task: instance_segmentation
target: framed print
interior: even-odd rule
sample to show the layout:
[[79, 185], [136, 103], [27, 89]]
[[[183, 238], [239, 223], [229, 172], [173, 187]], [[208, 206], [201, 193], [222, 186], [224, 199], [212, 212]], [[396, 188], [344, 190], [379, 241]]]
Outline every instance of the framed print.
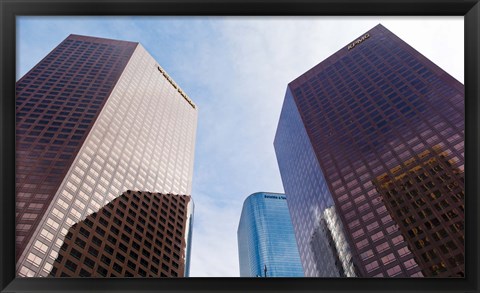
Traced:
[[139, 3], [120, 1], [100, 5], [83, 2], [3, 1], [2, 6], [2, 139], [1, 292], [36, 291], [139, 291], [172, 292], [216, 291], [279, 292], [392, 291], [401, 292], [428, 291], [477, 292], [478, 284], [477, 198], [478, 188], [478, 1], [402, 3], [341, 2], [295, 3], [291, 2], [251, 3], [174, 2], [150, 1]]

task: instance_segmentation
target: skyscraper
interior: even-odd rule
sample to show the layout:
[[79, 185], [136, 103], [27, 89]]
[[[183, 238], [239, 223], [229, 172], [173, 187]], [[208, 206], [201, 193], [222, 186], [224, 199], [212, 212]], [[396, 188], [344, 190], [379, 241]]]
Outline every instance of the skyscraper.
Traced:
[[304, 276], [299, 256], [296, 242], [291, 221], [286, 202], [286, 198], [284, 194], [262, 192], [258, 192], [251, 195], [245, 200], [238, 228], [237, 235], [239, 254], [240, 277], [300, 277]]
[[189, 251], [191, 247], [191, 222], [193, 214], [193, 203], [189, 196], [135, 191], [128, 190], [101, 209], [97, 212], [87, 216], [84, 220], [72, 226], [66, 235], [65, 240], [55, 261], [50, 275], [58, 277], [178, 277], [188, 276], [189, 259]]
[[21, 79], [16, 84], [16, 111], [17, 115], [16, 134], [16, 183], [17, 187], [16, 204], [17, 275], [22, 276], [48, 276], [68, 230], [74, 225], [112, 201], [125, 190], [139, 190], [164, 193], [191, 194], [194, 149], [197, 115], [196, 106], [164, 70], [140, 44], [136, 43], [75, 35], [70, 35]]
[[358, 276], [394, 277], [419, 276], [463, 276], [464, 272], [464, 175], [464, 89], [463, 85], [380, 24], [355, 40], [290, 83], [287, 89], [274, 144], [302, 261], [307, 276], [324, 276], [325, 267], [335, 268], [331, 261], [319, 259], [314, 251], [315, 243], [328, 241], [328, 234], [317, 234], [325, 214], [330, 207], [334, 207], [340, 223], [331, 233], [345, 238], [346, 254], [333, 252], [343, 263], [351, 265]]

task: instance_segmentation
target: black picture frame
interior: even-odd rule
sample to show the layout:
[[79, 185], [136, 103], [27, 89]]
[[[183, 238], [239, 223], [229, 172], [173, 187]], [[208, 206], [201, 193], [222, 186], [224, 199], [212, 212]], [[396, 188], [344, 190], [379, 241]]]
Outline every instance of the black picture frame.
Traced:
[[[478, 0], [392, 0], [299, 0], [229, 0], [140, 0], [106, 0], [102, 1], [82, 0], [61, 1], [49, 0], [0, 0], [1, 26], [0, 71], [1, 107], [0, 130], [1, 143], [0, 152], [0, 236], [0, 292], [181, 292], [457, 292], [479, 292], [479, 257], [478, 252], [479, 218], [477, 212], [480, 208], [478, 198], [479, 182], [479, 105], [480, 5]], [[333, 279], [311, 278], [222, 278], [140, 279], [38, 278], [15, 278], [15, 113], [15, 17], [22, 15], [209, 15], [416, 15], [463, 15], [465, 19], [465, 72], [466, 118], [465, 148], [466, 154], [465, 172], [466, 176], [466, 277], [462, 279], [452, 279], [412, 278], [408, 279], [390, 278], [373, 279], [365, 278]], [[444, 42], [448, 42], [449, 36], [445, 35]]]

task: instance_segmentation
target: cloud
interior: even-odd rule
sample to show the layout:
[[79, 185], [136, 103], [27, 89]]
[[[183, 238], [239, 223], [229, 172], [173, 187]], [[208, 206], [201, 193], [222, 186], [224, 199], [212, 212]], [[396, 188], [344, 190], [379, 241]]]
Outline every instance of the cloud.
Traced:
[[[196, 194], [197, 198], [203, 198], [195, 201], [195, 213], [192, 250], [191, 271], [191, 277], [211, 277], [234, 276], [239, 276], [238, 264], [237, 241], [236, 234], [240, 212], [238, 208], [239, 200], [234, 200], [230, 203], [226, 200], [217, 200], [213, 198], [208, 194]], [[225, 194], [224, 198], [228, 199], [229, 195]]]

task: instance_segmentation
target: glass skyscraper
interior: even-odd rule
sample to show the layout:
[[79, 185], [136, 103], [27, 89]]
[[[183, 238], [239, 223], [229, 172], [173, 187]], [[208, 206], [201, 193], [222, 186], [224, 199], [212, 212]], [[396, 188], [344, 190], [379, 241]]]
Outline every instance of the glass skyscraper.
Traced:
[[240, 277], [300, 277], [304, 276], [291, 221], [286, 202], [286, 198], [284, 194], [262, 192], [258, 192], [251, 195], [245, 200], [242, 211], [237, 233], [238, 241], [240, 272]]
[[48, 276], [69, 229], [106, 205], [127, 190], [190, 195], [192, 184], [194, 149], [198, 108], [144, 48], [138, 43], [75, 35], [70, 35], [16, 83], [16, 255], [18, 276]]
[[[440, 68], [381, 25], [377, 25], [290, 83], [287, 89], [274, 143], [279, 167], [306, 276], [330, 276], [325, 269], [338, 270], [339, 274], [350, 272], [357, 276], [378, 277], [419, 277], [423, 276], [460, 277], [464, 275], [464, 86]], [[332, 207], [338, 224], [327, 230], [321, 227]], [[336, 249], [326, 249], [324, 243], [331, 241], [329, 234], [346, 241], [334, 241]], [[324, 257], [328, 251], [332, 256]]]

